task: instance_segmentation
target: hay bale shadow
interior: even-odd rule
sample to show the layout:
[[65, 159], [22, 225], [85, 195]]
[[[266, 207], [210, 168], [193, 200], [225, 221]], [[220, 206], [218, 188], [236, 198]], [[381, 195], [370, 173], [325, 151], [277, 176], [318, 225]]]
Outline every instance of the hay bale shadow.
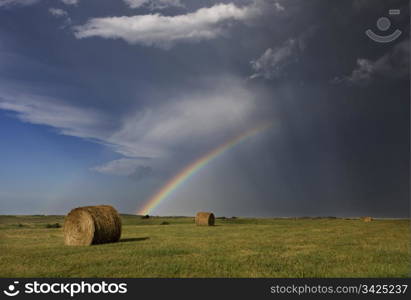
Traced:
[[148, 237], [141, 237], [139, 238], [130, 238], [120, 239], [119, 243], [130, 242], [134, 242], [147, 240], [150, 238]]

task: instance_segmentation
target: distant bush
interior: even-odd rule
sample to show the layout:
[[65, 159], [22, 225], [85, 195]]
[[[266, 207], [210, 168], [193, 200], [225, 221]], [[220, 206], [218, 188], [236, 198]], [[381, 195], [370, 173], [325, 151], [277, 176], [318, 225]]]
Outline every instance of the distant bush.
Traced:
[[166, 221], [164, 221], [159, 224], [161, 225], [169, 225], [170, 223]]
[[231, 219], [237, 219], [237, 217], [236, 216], [232, 216]]
[[46, 226], [44, 227], [49, 228], [61, 228], [61, 225], [59, 223], [56, 223], [52, 224], [46, 224]]
[[144, 219], [148, 219], [151, 217], [149, 215], [145, 215], [140, 218]]
[[20, 223], [16, 226], [21, 227], [23, 227], [26, 226]]
[[223, 220], [228, 219], [224, 216], [220, 217], [217, 217], [217, 219], [219, 219]]

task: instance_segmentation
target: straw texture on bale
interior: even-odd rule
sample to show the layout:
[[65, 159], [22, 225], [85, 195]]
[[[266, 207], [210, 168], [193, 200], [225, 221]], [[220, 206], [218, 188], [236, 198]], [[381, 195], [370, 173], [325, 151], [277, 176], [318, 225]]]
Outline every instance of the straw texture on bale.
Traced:
[[64, 242], [66, 245], [79, 246], [87, 246], [92, 244], [96, 244], [116, 242], [120, 239], [121, 233], [121, 220], [119, 215], [113, 207], [108, 205], [95, 206], [79, 207], [74, 209], [66, 216], [63, 229], [64, 237]]
[[365, 222], [369, 222], [373, 221], [372, 217], [366, 216], [368, 217], [362, 217], [362, 220]]
[[195, 218], [195, 224], [198, 225], [209, 226], [213, 226], [215, 222], [215, 217], [213, 213], [207, 212], [198, 212]]

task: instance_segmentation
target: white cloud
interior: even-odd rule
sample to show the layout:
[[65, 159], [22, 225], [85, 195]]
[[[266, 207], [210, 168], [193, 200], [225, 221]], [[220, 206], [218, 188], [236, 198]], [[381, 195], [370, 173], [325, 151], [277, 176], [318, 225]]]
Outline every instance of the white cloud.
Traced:
[[285, 9], [279, 2], [275, 2], [274, 5], [277, 11], [284, 11]]
[[49, 13], [54, 16], [57, 17], [64, 17], [68, 15], [66, 11], [62, 9], [56, 8], [49, 8]]
[[0, 0], [0, 8], [3, 7], [8, 7], [17, 5], [20, 6], [27, 6], [32, 5], [37, 3], [42, 0]]
[[200, 144], [202, 140], [213, 138], [217, 141], [221, 138], [221, 134], [235, 134], [244, 129], [255, 109], [254, 96], [238, 83], [227, 82], [226, 87], [220, 87], [213, 91], [208, 92], [207, 95], [193, 93], [176, 100], [171, 99], [163, 105], [150, 107], [138, 112], [132, 116], [124, 119], [121, 129], [116, 132], [110, 138], [111, 143], [118, 145], [117, 151], [125, 156], [136, 157], [162, 157], [172, 154], [176, 146]]
[[299, 49], [297, 41], [294, 39], [289, 39], [281, 46], [275, 49], [269, 48], [257, 59], [250, 62], [252, 68], [255, 72], [249, 77], [252, 79], [256, 78], [261, 77], [268, 79], [276, 78], [280, 76], [282, 70], [288, 63], [288, 59]]
[[184, 7], [184, 6], [181, 2], [181, 0], [122, 0], [131, 8], [135, 8], [146, 7], [153, 10], [158, 9], [164, 9], [170, 7]]
[[306, 41], [316, 32], [316, 27], [311, 27], [304, 32], [297, 38], [291, 38], [285, 41], [281, 46], [274, 48], [270, 48], [266, 49], [262, 55], [258, 58], [250, 62], [252, 70], [253, 68], [254, 73], [248, 78], [253, 79], [261, 77], [267, 79], [279, 78], [282, 74], [283, 69], [291, 63], [297, 61], [299, 54], [304, 50], [306, 46]]
[[407, 39], [394, 46], [392, 50], [374, 61], [363, 58], [358, 58], [356, 62], [356, 67], [349, 76], [341, 77], [343, 78], [338, 77], [333, 80], [333, 83], [347, 82], [349, 83], [361, 85], [367, 84], [377, 77], [384, 78], [393, 78], [395, 79], [407, 77], [409, 73], [409, 39]]
[[79, 0], [62, 0], [60, 1], [67, 5], [77, 5], [79, 2]]
[[90, 109], [82, 109], [71, 106], [59, 100], [37, 95], [20, 93], [21, 92], [7, 92], [0, 90], [0, 109], [15, 112], [21, 121], [34, 124], [51, 126], [56, 129], [61, 134], [84, 138], [99, 139], [105, 139], [100, 133], [101, 126], [105, 121], [102, 115], [97, 112]]
[[17, 92], [18, 88], [12, 91], [0, 89], [0, 109], [14, 112], [17, 118], [24, 122], [35, 124], [51, 126], [61, 134], [78, 137], [94, 141], [108, 146], [114, 151], [124, 156], [123, 158], [94, 168], [94, 170], [106, 174], [131, 176], [136, 180], [150, 171], [146, 169], [136, 170], [140, 167], [153, 167], [157, 160], [165, 161], [172, 160], [184, 150], [197, 151], [202, 152], [205, 146], [208, 151], [210, 145], [217, 145], [228, 138], [236, 135], [248, 128], [254, 119], [257, 108], [255, 104], [255, 95], [244, 87], [244, 81], [236, 79], [222, 79], [208, 88], [209, 92], [205, 93], [201, 91], [188, 93], [175, 97], [156, 105], [151, 104], [134, 112], [129, 112], [127, 116], [111, 118], [105, 114], [95, 110], [70, 105], [63, 101], [31, 93]]
[[375, 67], [374, 63], [367, 59], [364, 59], [361, 58], [357, 59], [357, 69], [353, 70], [352, 74], [346, 78], [348, 80], [346, 81], [355, 82], [363, 82], [368, 81], [370, 80], [372, 75], [375, 71]]
[[120, 38], [131, 44], [138, 44], [146, 46], [155, 46], [164, 48], [168, 48], [178, 42], [210, 40], [220, 36], [225, 32], [227, 22], [234, 21], [243, 21], [256, 15], [260, 10], [255, 6], [237, 7], [235, 4], [218, 4], [208, 8], [202, 8], [192, 13], [174, 16], [165, 16], [158, 14], [138, 15], [129, 17], [125, 16], [119, 17], [95, 18], [91, 19], [84, 25], [75, 27], [75, 37], [81, 39], [95, 36], [106, 38], [116, 39]]
[[64, 10], [59, 8], [49, 8], [49, 13], [55, 17], [56, 18], [60, 18], [65, 20], [60, 28], [62, 29], [65, 28], [70, 25], [71, 25], [72, 21], [70, 17], [68, 15], [67, 11]]

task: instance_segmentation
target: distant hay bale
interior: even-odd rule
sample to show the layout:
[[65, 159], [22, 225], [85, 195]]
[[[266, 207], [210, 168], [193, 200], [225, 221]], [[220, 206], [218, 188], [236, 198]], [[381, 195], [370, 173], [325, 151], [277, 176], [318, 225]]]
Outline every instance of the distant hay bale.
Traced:
[[198, 225], [209, 226], [213, 226], [215, 222], [215, 217], [213, 213], [207, 212], [198, 212], [195, 218], [195, 224]]
[[362, 219], [361, 217], [362, 221], [366, 222], [370, 222], [373, 221], [373, 218], [368, 216], [366, 217], [362, 217]]
[[79, 207], [74, 209], [66, 216], [63, 229], [64, 237], [64, 242], [66, 245], [79, 246], [88, 246], [92, 244], [96, 244], [116, 242], [120, 239], [121, 233], [121, 220], [119, 215], [113, 207], [108, 205], [102, 205], [96, 206]]

